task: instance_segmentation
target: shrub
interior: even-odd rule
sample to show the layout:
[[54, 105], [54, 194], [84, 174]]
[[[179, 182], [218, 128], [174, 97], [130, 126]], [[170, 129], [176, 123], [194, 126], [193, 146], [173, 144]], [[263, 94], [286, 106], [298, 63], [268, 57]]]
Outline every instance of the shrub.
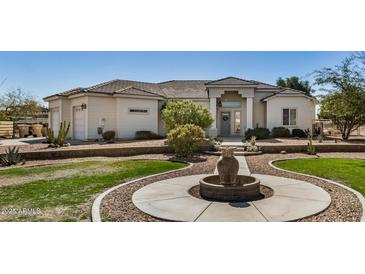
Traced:
[[102, 135], [103, 139], [107, 141], [111, 141], [115, 139], [115, 135], [116, 135], [115, 131], [109, 130], [111, 131], [105, 131]]
[[264, 139], [269, 138], [270, 134], [270, 133], [269, 129], [265, 128], [261, 128], [257, 127], [258, 128], [250, 129], [250, 128], [246, 130], [245, 135], [246, 140], [252, 138], [250, 137], [255, 136], [257, 140], [262, 139]]
[[21, 156], [19, 152], [19, 148], [15, 147], [11, 148], [9, 147], [6, 151], [4, 157], [3, 155], [0, 159], [1, 165], [6, 166], [16, 165], [17, 164], [24, 161]]
[[135, 139], [140, 140], [157, 139], [162, 139], [163, 137], [151, 131], [136, 131], [135, 135]]
[[214, 137], [216, 138], [209, 138], [210, 143], [212, 144], [215, 150], [215, 151], [219, 151], [221, 144], [224, 141], [222, 140], [224, 139], [220, 138]]
[[183, 157], [192, 155], [198, 146], [203, 141], [204, 137], [204, 132], [201, 127], [191, 124], [187, 124], [185, 125], [180, 125], [169, 131], [167, 136], [169, 143], [172, 147], [177, 155], [178, 156], [183, 156]]
[[70, 127], [70, 122], [69, 122], [66, 127], [66, 121], [62, 122], [64, 123], [61, 122], [57, 138], [54, 136], [54, 132], [53, 129], [49, 128], [47, 130], [47, 142], [52, 145], [57, 146], [63, 146], [68, 134]]
[[271, 135], [274, 137], [289, 137], [291, 136], [290, 133], [289, 129], [288, 129], [284, 127], [274, 127], [273, 129], [272, 127]]
[[190, 100], [184, 100], [180, 101], [167, 101], [166, 106], [162, 111], [162, 117], [165, 127], [170, 130], [180, 125], [191, 124], [201, 127], [203, 129], [207, 128], [211, 125], [214, 120], [207, 108], [199, 104], [195, 103]]
[[256, 136], [252, 136], [250, 139], [249, 143], [251, 144], [249, 145], [255, 146], [256, 144], [256, 138], [257, 140]]
[[292, 132], [292, 136], [302, 138], [306, 138], [307, 136], [307, 134], [301, 129], [293, 129]]

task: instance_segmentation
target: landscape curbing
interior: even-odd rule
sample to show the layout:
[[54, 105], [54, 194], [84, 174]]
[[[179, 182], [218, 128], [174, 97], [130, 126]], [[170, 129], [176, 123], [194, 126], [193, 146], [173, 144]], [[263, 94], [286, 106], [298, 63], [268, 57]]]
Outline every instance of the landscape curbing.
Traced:
[[100, 209], [101, 203], [105, 196], [119, 188], [139, 181], [163, 175], [172, 173], [178, 171], [189, 169], [194, 165], [185, 161], [175, 161], [187, 164], [189, 166], [169, 171], [151, 175], [136, 179], [128, 182], [122, 183], [109, 189], [97, 196], [93, 203], [91, 210], [91, 221], [94, 222], [102, 222], [100, 211]]
[[286, 170], [275, 166], [273, 163], [283, 161], [289, 160], [304, 159], [302, 158], [291, 158], [289, 159], [278, 159], [269, 161], [269, 166], [277, 170], [294, 174], [299, 175], [305, 176], [316, 179], [322, 180], [335, 185], [343, 188], [355, 194], [356, 196], [359, 200], [362, 206], [362, 213], [361, 222], [365, 222], [365, 199], [363, 195], [359, 192], [345, 185], [331, 180], [316, 176], [297, 172]]

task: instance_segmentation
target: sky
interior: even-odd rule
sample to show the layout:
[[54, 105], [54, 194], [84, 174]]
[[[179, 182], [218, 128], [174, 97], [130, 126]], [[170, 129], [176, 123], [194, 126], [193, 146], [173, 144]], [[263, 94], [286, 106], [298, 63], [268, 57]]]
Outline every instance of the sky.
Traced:
[[323, 67], [332, 67], [351, 54], [351, 52], [0, 52], [0, 94], [6, 91], [19, 88], [39, 99], [52, 94], [77, 87], [86, 87], [115, 79], [122, 79], [152, 82], [158, 82], [176, 79], [176, 80], [193, 79], [214, 80], [230, 76], [251, 80], [255, 80], [275, 85], [276, 78], [281, 77], [299, 76], [306, 80], [311, 80], [310, 73]]

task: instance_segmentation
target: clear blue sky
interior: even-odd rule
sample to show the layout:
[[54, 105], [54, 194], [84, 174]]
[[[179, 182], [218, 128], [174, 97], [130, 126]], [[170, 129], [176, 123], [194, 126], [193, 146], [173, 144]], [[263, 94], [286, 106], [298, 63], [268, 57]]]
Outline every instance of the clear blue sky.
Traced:
[[114, 79], [124, 79], [157, 82], [175, 79], [217, 79], [229, 76], [234, 76], [274, 84], [278, 77], [288, 77], [294, 75], [300, 76], [309, 81], [308, 74], [323, 67], [338, 64], [344, 57], [349, 56], [351, 52], [0, 52], [0, 85], [3, 81], [0, 92], [13, 89], [20, 88], [38, 98], [79, 86], [85, 87]]

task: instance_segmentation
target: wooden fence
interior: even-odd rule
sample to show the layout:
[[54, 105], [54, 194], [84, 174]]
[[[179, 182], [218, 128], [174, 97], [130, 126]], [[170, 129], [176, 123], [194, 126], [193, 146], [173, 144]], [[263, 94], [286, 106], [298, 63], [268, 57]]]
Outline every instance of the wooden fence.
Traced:
[[0, 121], [0, 137], [11, 138], [13, 137], [14, 127], [13, 121]]

